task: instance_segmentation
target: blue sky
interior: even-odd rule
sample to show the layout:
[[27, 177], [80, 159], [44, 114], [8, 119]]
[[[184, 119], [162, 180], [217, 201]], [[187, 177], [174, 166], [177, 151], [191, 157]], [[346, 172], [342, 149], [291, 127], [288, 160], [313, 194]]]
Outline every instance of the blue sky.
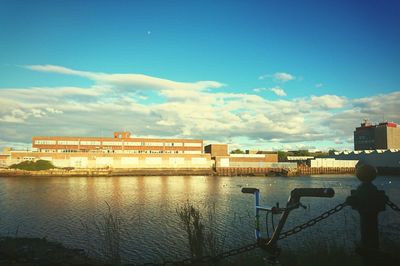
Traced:
[[0, 146], [26, 147], [32, 135], [111, 135], [113, 130], [129, 129], [137, 136], [181, 137], [200, 138], [208, 142], [229, 142], [232, 148], [289, 149], [299, 148], [352, 149], [352, 132], [364, 117], [377, 122], [384, 118], [400, 123], [400, 89], [400, 1], [0, 1]]

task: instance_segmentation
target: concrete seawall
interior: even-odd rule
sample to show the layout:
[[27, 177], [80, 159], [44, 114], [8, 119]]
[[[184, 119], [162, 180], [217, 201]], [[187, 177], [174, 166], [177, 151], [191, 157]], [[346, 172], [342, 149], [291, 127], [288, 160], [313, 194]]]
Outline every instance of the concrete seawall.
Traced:
[[305, 166], [300, 167], [291, 169], [285, 168], [227, 168], [229, 167], [223, 168], [217, 168], [215, 171], [215, 175], [222, 176], [242, 176], [246, 175], [261, 176], [297, 176], [319, 174], [355, 174], [355, 167], [342, 168], [344, 167], [323, 167], [313, 168]]
[[98, 177], [102, 176], [106, 177], [119, 176], [173, 176], [196, 175], [212, 175], [212, 169], [163, 169], [157, 168], [159, 169], [79, 169], [69, 170], [57, 169], [38, 171], [30, 171], [11, 169], [0, 169], [0, 177], [83, 177]]
[[207, 176], [297, 176], [317, 174], [354, 174], [355, 170], [354, 168], [320, 168], [300, 167], [295, 169], [273, 168], [227, 168], [205, 169], [187, 168], [165, 169], [161, 168], [147, 169], [75, 169], [71, 170], [59, 169], [55, 169], [39, 171], [29, 171], [14, 169], [0, 169], [0, 177], [83, 177], [97, 177], [128, 176], [192, 176], [196, 175]]
[[300, 175], [304, 175], [323, 174], [355, 174], [355, 167], [298, 167], [297, 170], [297, 174]]

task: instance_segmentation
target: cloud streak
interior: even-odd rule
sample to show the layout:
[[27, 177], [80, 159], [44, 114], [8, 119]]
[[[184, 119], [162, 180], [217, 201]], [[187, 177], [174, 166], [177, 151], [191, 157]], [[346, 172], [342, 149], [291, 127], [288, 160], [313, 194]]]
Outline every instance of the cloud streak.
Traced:
[[258, 77], [259, 80], [264, 80], [270, 78], [271, 78], [276, 82], [282, 82], [284, 83], [293, 80], [294, 80], [297, 78], [293, 75], [288, 73], [282, 72], [277, 72], [273, 74], [265, 74]]
[[111, 74], [76, 70], [60, 66], [52, 65], [26, 65], [25, 68], [36, 71], [78, 76], [92, 80], [98, 84], [122, 87], [129, 87], [139, 89], [168, 90], [199, 90], [222, 87], [225, 84], [215, 81], [180, 82], [141, 74]]
[[295, 79], [295, 76], [292, 75], [288, 73], [282, 72], [278, 72], [280, 73], [275, 73], [273, 76], [275, 80], [283, 82], [287, 82]]

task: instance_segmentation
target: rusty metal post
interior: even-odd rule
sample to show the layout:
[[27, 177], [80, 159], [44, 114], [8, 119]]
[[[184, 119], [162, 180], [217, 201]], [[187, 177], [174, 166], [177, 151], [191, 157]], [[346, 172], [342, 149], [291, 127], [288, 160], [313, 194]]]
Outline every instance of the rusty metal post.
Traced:
[[384, 191], [378, 189], [372, 182], [376, 177], [377, 172], [375, 168], [369, 165], [361, 163], [358, 163], [356, 167], [356, 177], [363, 183], [355, 190], [351, 190], [351, 195], [345, 200], [351, 207], [359, 212], [360, 220], [361, 244], [357, 251], [363, 258], [364, 265], [368, 266], [377, 265], [379, 262], [379, 241], [378, 218], [379, 212], [384, 211], [387, 198]]

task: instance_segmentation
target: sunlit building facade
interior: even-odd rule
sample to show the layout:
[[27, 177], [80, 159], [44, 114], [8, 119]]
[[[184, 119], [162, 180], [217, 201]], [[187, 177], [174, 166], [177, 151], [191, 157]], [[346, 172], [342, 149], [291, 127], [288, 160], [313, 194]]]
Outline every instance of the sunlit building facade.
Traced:
[[211, 155], [203, 153], [203, 140], [183, 139], [139, 138], [133, 138], [129, 132], [114, 132], [114, 137], [92, 137], [36, 136], [32, 138], [32, 151], [8, 151], [2, 158], [3, 166], [26, 161], [46, 160], [50, 161], [57, 167], [88, 168], [121, 168], [144, 169], [155, 168], [159, 169], [184, 168], [191, 169], [202, 168], [206, 169], [211, 167]]
[[361, 126], [356, 128], [354, 132], [354, 150], [373, 150], [384, 149], [382, 150], [391, 149], [400, 149], [400, 127], [398, 127], [396, 123], [390, 122], [383, 122], [376, 125], [369, 122], [370, 121], [365, 120], [361, 125]]
[[44, 152], [49, 153], [53, 152], [64, 153], [87, 152], [94, 153], [111, 153], [134, 154], [203, 154], [203, 140], [181, 139], [142, 138], [133, 138], [129, 132], [114, 132], [114, 137], [70, 137], [48, 136], [36, 136], [32, 138], [32, 145], [33, 149], [39, 152]]

